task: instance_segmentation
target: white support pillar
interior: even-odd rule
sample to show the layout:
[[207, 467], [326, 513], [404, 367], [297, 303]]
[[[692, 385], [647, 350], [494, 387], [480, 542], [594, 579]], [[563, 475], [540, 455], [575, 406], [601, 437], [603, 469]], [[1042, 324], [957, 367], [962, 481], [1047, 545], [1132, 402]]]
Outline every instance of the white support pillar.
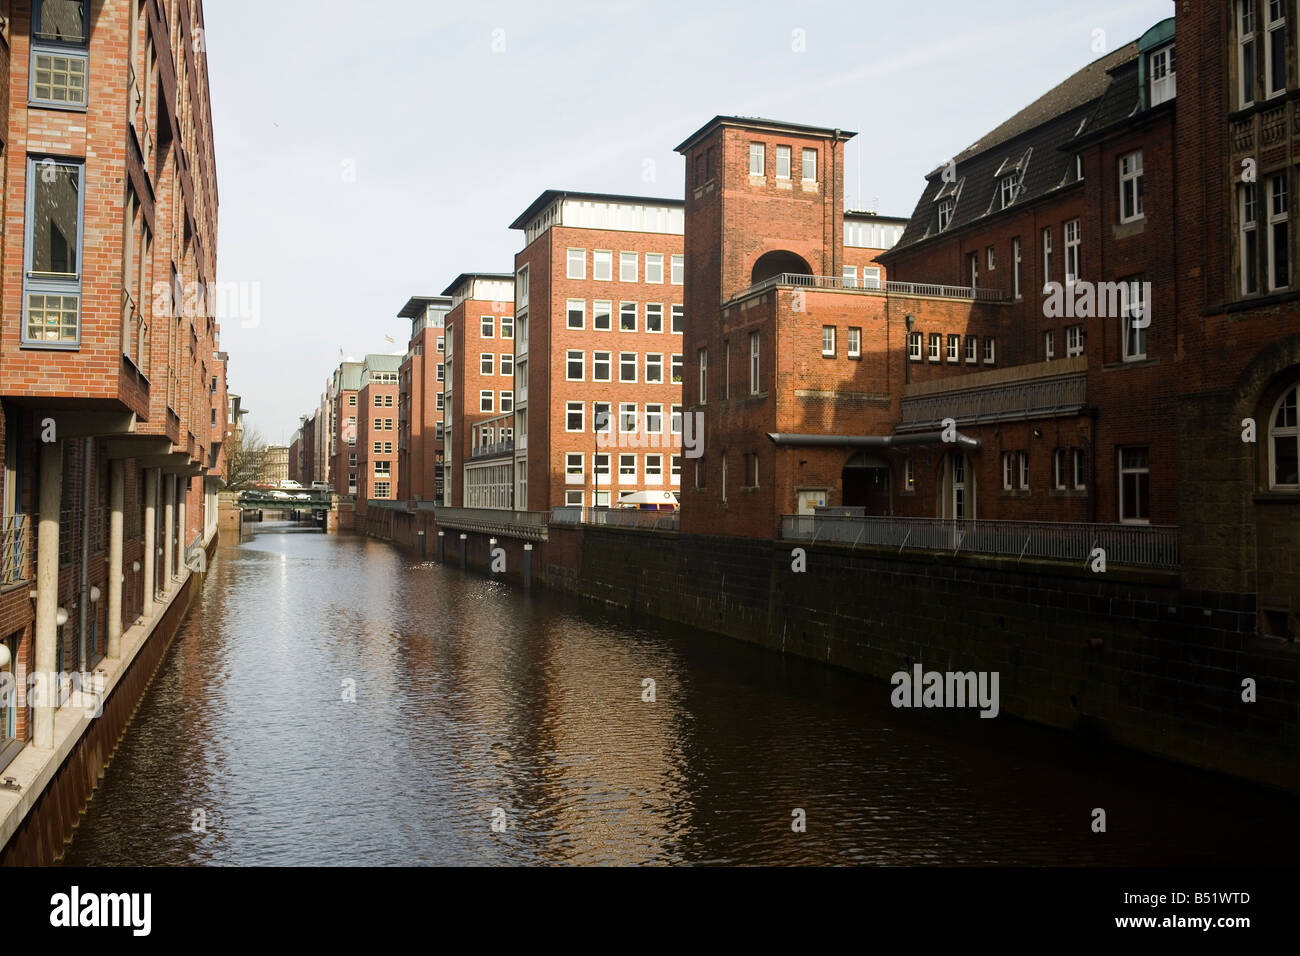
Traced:
[[107, 657], [114, 659], [121, 657], [122, 617], [124, 479], [125, 475], [125, 462], [119, 458], [110, 459], [110, 511], [107, 596]]
[[52, 749], [54, 745], [54, 714], [57, 707], [59, 689], [56, 662], [60, 515], [62, 492], [62, 445], [57, 441], [40, 443], [38, 521], [35, 626], [35, 651], [36, 687], [44, 689], [33, 708], [33, 745], [39, 749]]
[[169, 592], [174, 574], [173, 562], [174, 558], [174, 550], [173, 546], [175, 515], [175, 476], [170, 474], [164, 474], [162, 479], [163, 483], [163, 511], [164, 515], [163, 560], [163, 589]]
[[157, 512], [159, 468], [149, 468], [144, 471], [145, 481], [143, 572], [144, 576], [142, 614], [146, 618], [152, 615], [156, 588], [156, 577], [155, 564], [157, 537]]
[[185, 563], [188, 540], [187, 515], [187, 506], [189, 479], [183, 476], [177, 478], [178, 488], [178, 516], [177, 545], [178, 553], [176, 574], [179, 577]]

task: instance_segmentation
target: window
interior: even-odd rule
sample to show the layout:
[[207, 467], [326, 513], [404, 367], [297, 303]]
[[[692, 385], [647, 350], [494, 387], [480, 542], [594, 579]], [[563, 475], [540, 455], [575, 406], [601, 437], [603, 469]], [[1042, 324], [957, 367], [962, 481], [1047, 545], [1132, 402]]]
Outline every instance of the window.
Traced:
[[504, 390], [499, 392], [499, 412], [506, 413], [513, 411], [513, 390]]
[[445, 378], [445, 365], [442, 363], [438, 363], [436, 367], [436, 382], [444, 382]]
[[1121, 157], [1119, 161], [1120, 196], [1120, 220], [1123, 224], [1143, 217], [1143, 165], [1142, 150], [1137, 150]]
[[756, 395], [760, 393], [760, 333], [756, 331], [749, 334], [750, 349], [750, 395]]
[[635, 252], [620, 252], [620, 282], [637, 282], [639, 269], [639, 254]]
[[1258, 293], [1259, 252], [1258, 221], [1258, 190], [1255, 182], [1239, 185], [1240, 252], [1241, 260], [1241, 287], [1243, 296]]
[[978, 364], [978, 356], [979, 340], [978, 336], [967, 336], [966, 341], [966, 364]]
[[445, 353], [445, 336], [437, 336], [436, 352], [440, 354]]
[[847, 289], [857, 288], [857, 274], [856, 267], [852, 266], [845, 266], [843, 269], [843, 287]]
[[905, 459], [904, 468], [904, 490], [910, 492], [915, 491], [915, 464], [913, 458], [909, 457]]
[[939, 362], [941, 358], [942, 340], [941, 334], [937, 333], [931, 333], [929, 337], [929, 361], [934, 362]]
[[567, 278], [581, 280], [586, 278], [586, 249], [568, 248], [567, 253]]
[[671, 306], [671, 332], [682, 335], [684, 327], [684, 305], [675, 304]]
[[593, 279], [600, 281], [612, 281], [612, 250], [594, 250], [593, 255]]
[[674, 254], [670, 260], [670, 283], [673, 285], [684, 285], [684, 255]]
[[1014, 455], [1010, 452], [1004, 452], [1002, 456], [1002, 486], [1003, 490], [1012, 490], [1014, 487]]
[[501, 332], [500, 337], [503, 339], [513, 339], [514, 335], [514, 316], [501, 316]]
[[805, 148], [802, 151], [802, 168], [801, 177], [804, 182], [815, 182], [817, 178], [817, 149]]
[[392, 394], [384, 396], [384, 407], [394, 407], [394, 398]]
[[751, 143], [749, 154], [749, 172], [751, 176], [765, 176], [765, 148], [764, 144], [758, 143]]
[[995, 339], [992, 337], [986, 337], [984, 340], [984, 364], [995, 364]]
[[[26, 307], [24, 341], [76, 347], [80, 342], [81, 261], [83, 210], [82, 178], [84, 167], [82, 163], [29, 158], [27, 166], [27, 183], [24, 294]], [[54, 6], [47, 0], [44, 6], [48, 12]], [[47, 19], [46, 28], [53, 28]]]
[[373, 453], [377, 455], [381, 453], [382, 446], [382, 442], [376, 440], [373, 444]]
[[513, 375], [513, 354], [501, 354], [499, 357], [499, 375], [509, 377]]
[[1073, 357], [1084, 354], [1084, 344], [1083, 327], [1080, 325], [1074, 325], [1066, 328], [1066, 357]]
[[663, 308], [662, 304], [654, 303], [647, 303], [645, 306], [645, 331], [651, 333], [663, 333]]
[[593, 433], [610, 433], [612, 429], [612, 421], [611, 404], [607, 402], [593, 402]]
[[1073, 483], [1075, 489], [1082, 489], [1086, 488], [1085, 458], [1083, 449], [1077, 448], [1072, 450], [1072, 461]]
[[778, 145], [776, 148], [777, 164], [776, 169], [776, 178], [787, 180], [791, 178], [791, 146]]
[[436, 411], [443, 411], [444, 407], [445, 397], [443, 392], [440, 391], [435, 393], [436, 405]]
[[480, 375], [485, 375], [489, 376], [494, 374], [494, 353], [481, 353], [480, 358]]
[[611, 381], [611, 352], [607, 351], [593, 351], [592, 380], [599, 382], [607, 382]]
[[620, 331], [627, 332], [635, 332], [637, 329], [637, 304], [634, 302], [622, 302], [620, 305]]
[[670, 370], [671, 382], [679, 385], [682, 381], [683, 357], [681, 354], [672, 354], [670, 361]]
[[1243, 108], [1255, 103], [1255, 61], [1254, 0], [1238, 0], [1238, 78], [1239, 106]]
[[609, 484], [610, 457], [608, 453], [596, 453], [593, 457], [593, 470], [597, 484]]
[[376, 418], [373, 421], [373, 430], [378, 431], [383, 430], [382, 425], [382, 419]]
[[1003, 177], [1000, 183], [1000, 198], [1001, 204], [1000, 208], [1004, 209], [1013, 204], [1018, 194], [1020, 186], [1020, 177], [1019, 173], [1014, 173]]
[[494, 403], [494, 392], [491, 390], [480, 390], [480, 412], [492, 412]]
[[1300, 395], [1300, 386], [1292, 386], [1279, 400], [1269, 420], [1269, 464], [1270, 488], [1300, 488], [1300, 419], [1297, 412], [1297, 402]]
[[1122, 523], [1149, 523], [1149, 468], [1148, 449], [1144, 447], [1120, 448], [1119, 454], [1120, 462], [1119, 468], [1120, 488], [1119, 516]]
[[384, 430], [393, 430], [393, 419], [387, 417], [384, 421]]
[[970, 283], [971, 289], [978, 288], [978, 262], [979, 260], [978, 253], [972, 252], [967, 257], [969, 269]]
[[662, 253], [647, 253], [645, 257], [645, 283], [662, 284], [664, 280], [664, 257]]
[[994, 271], [996, 267], [995, 250], [995, 246], [989, 245], [986, 250], [986, 266], [989, 271]]
[[383, 407], [383, 396], [376, 394], [374, 397], [374, 401], [373, 403], [375, 407]]
[[355, 467], [357, 463], [357, 455], [354, 451], [353, 453], [349, 453], [349, 467]]
[[600, 331], [610, 331], [612, 327], [612, 302], [605, 300], [598, 300], [593, 302], [592, 325], [593, 330]]
[[960, 359], [961, 339], [960, 335], [950, 334], [947, 339], [947, 361], [950, 363], [958, 363]]
[[939, 231], [944, 231], [951, 223], [954, 205], [954, 200], [951, 198], [947, 198], [940, 201], [938, 207], [938, 217]]
[[636, 431], [638, 418], [637, 411], [637, 405], [634, 403], [620, 403], [619, 410], [619, 433], [632, 433]]
[[1150, 103], [1153, 107], [1174, 98], [1176, 94], [1176, 65], [1175, 48], [1172, 44], [1149, 53]]
[[[583, 491], [565, 491], [565, 505], [569, 507], [581, 507], [584, 502]], [[581, 476], [581, 471], [578, 475]], [[566, 474], [566, 481], [568, 476]]]
[[494, 338], [495, 321], [494, 316], [490, 315], [481, 316], [480, 334], [481, 338]]
[[1044, 357], [1046, 361], [1051, 361], [1055, 356], [1054, 343], [1055, 345], [1055, 335], [1054, 330], [1049, 330], [1044, 333]]
[[823, 357], [834, 357], [836, 352], [835, 337], [836, 330], [835, 326], [822, 326], [822, 353]]
[[[565, 468], [566, 484], [585, 483], [584, 455], [580, 453], [565, 453]], [[576, 492], [578, 496], [578, 503], [581, 503], [581, 492]], [[568, 501], [567, 495], [575, 493], [566, 491], [566, 501]]]
[[658, 353], [647, 353], [645, 356], [645, 382], [649, 384], [663, 384], [663, 355]]
[[1285, 0], [1267, 0], [1267, 14], [1265, 56], [1265, 93], [1267, 99], [1285, 91], [1287, 85]]
[[567, 328], [572, 329], [583, 329], [585, 326], [585, 300], [581, 299], [569, 299], [567, 302]]
[[1270, 177], [1269, 184], [1268, 254], [1269, 258], [1268, 273], [1270, 291], [1286, 288], [1289, 284], [1288, 208], [1288, 176], [1284, 173]]
[[1078, 280], [1080, 268], [1080, 220], [1076, 219], [1068, 222], [1064, 225], [1065, 243], [1065, 285], [1071, 285]]
[[349, 407], [355, 407], [357, 404], [357, 396], [354, 394], [349, 396], [349, 400], [348, 403]]
[[1147, 350], [1147, 334], [1149, 322], [1147, 315], [1148, 303], [1145, 302], [1145, 284], [1137, 279], [1121, 282], [1123, 295], [1122, 322], [1123, 330], [1123, 361], [1135, 361], [1145, 359]]
[[921, 361], [922, 357], [922, 333], [918, 332], [909, 332], [907, 338], [908, 346], [908, 358], [912, 361]]
[[648, 485], [662, 485], [663, 481], [662, 460], [662, 455], [658, 454], [647, 454], [645, 460], [645, 483]]
[[663, 408], [662, 404], [647, 404], [645, 415], [645, 432], [652, 434], [661, 434], [663, 430]]
[[1012, 241], [1013, 259], [1013, 294], [1016, 299], [1020, 299], [1022, 295], [1021, 276], [1022, 259], [1021, 246], [1021, 241], [1019, 237], [1014, 237]]
[[1052, 230], [1050, 226], [1043, 229], [1043, 259], [1044, 291], [1047, 291], [1046, 287], [1052, 280], [1052, 255], [1053, 251], [1052, 238]]
[[703, 406], [707, 401], [707, 364], [708, 354], [706, 349], [699, 349], [698, 353], [699, 380], [698, 385], [698, 403]]
[[87, 101], [88, 44], [87, 15], [89, 5], [79, 0], [39, 0], [33, 7], [30, 100], [37, 103], [65, 106], [85, 106]]
[[1026, 451], [1019, 451], [1017, 455], [1018, 470], [1019, 490], [1029, 490], [1029, 457]]
[[374, 485], [374, 497], [377, 499], [387, 499], [391, 497], [391, 481], [376, 481]]
[[637, 479], [636, 454], [619, 454], [619, 484], [635, 484]]
[[375, 475], [391, 475], [391, 461], [375, 461]]
[[863, 276], [862, 289], [879, 290], [882, 288], [881, 281], [881, 269], [878, 267], [863, 267]]
[[681, 481], [681, 455], [672, 455], [670, 458], [670, 466], [671, 484], [676, 485], [680, 485]]
[[620, 352], [620, 376], [619, 381], [633, 383], [637, 381], [637, 352]]
[[582, 401], [567, 401], [566, 406], [566, 423], [565, 428], [566, 432], [581, 432], [585, 430], [585, 407]]
[[1065, 449], [1057, 448], [1053, 454], [1053, 487], [1057, 490], [1064, 490], [1066, 486], [1066, 470]]
[[682, 406], [674, 404], [670, 406], [670, 432], [673, 434], [682, 434]]
[[580, 350], [568, 350], [566, 360], [566, 379], [570, 381], [582, 381], [584, 378], [585, 362], [585, 353]]
[[848, 332], [847, 353], [849, 358], [860, 358], [861, 354], [861, 327], [849, 327]]

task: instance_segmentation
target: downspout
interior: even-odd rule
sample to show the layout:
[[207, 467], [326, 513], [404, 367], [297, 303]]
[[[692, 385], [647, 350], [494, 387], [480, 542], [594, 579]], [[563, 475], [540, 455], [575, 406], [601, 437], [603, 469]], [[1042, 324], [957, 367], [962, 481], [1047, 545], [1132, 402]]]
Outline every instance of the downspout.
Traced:
[[83, 441], [82, 470], [82, 498], [81, 507], [82, 529], [81, 554], [78, 593], [78, 604], [79, 650], [78, 665], [82, 671], [87, 670], [89, 665], [88, 656], [87, 611], [89, 600], [90, 512], [91, 502], [90, 479], [94, 439], [86, 437]]

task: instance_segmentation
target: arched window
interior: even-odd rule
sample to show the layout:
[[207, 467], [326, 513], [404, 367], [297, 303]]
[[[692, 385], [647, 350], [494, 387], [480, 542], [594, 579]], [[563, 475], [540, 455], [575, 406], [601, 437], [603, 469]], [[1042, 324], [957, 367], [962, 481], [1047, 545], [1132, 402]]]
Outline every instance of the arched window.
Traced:
[[1297, 402], [1300, 397], [1300, 385], [1294, 385], [1280, 397], [1269, 419], [1269, 483], [1271, 488], [1290, 489], [1300, 489], [1300, 420], [1298, 416]]

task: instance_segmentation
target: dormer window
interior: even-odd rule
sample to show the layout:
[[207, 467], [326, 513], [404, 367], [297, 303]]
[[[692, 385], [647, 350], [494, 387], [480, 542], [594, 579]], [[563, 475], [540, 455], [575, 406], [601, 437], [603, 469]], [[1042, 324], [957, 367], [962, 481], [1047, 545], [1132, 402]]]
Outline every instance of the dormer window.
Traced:
[[1032, 152], [1030, 148], [1014, 161], [1009, 158], [1003, 161], [995, 175], [999, 182], [999, 189], [996, 201], [999, 203], [998, 208], [1005, 209], [1014, 203], [1018, 198]]
[[1150, 106], [1154, 106], [1175, 98], [1176, 92], [1176, 68], [1175, 45], [1171, 44], [1151, 52], [1148, 57], [1148, 65], [1150, 84]]
[[1020, 185], [1020, 181], [1018, 176], [1013, 174], [1002, 178], [1001, 185], [1001, 207], [1005, 209], [1014, 202], [1019, 191]]
[[940, 232], [946, 230], [951, 223], [955, 209], [955, 205], [960, 193], [964, 179], [951, 182], [945, 182], [937, 194], [936, 199], [938, 210], [938, 228]]
[[954, 200], [950, 198], [939, 201], [938, 214], [939, 231], [945, 231], [951, 222], [954, 205]]

